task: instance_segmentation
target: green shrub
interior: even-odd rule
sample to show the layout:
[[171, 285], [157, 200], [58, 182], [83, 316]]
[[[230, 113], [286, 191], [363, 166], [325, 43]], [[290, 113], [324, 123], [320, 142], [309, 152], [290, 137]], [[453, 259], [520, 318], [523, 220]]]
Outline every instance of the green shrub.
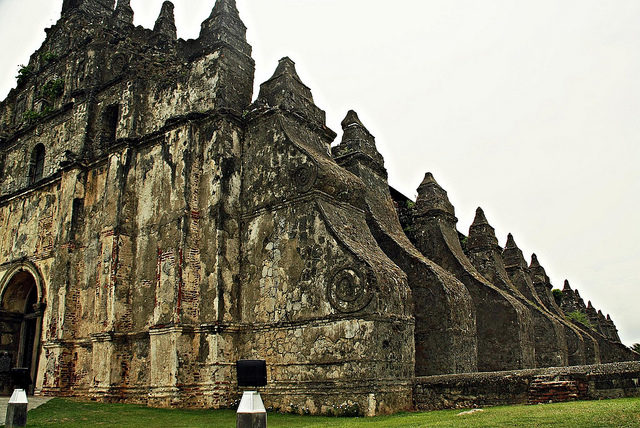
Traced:
[[591, 323], [586, 314], [580, 311], [574, 311], [567, 314], [567, 318], [571, 320], [572, 321], [580, 323], [590, 328], [594, 328], [594, 327]]
[[64, 81], [59, 78], [54, 80], [49, 81], [42, 87], [41, 92], [41, 96], [49, 100], [52, 100], [61, 96], [64, 92]]
[[53, 112], [53, 108], [51, 106], [47, 105], [46, 105], [41, 112], [38, 112], [34, 110], [29, 110], [23, 113], [23, 120], [26, 122], [32, 122], [36, 121], [45, 116]]
[[16, 77], [19, 85], [26, 81], [33, 73], [33, 67], [29, 65], [25, 66], [26, 65], [20, 65], [18, 70], [18, 74]]
[[58, 55], [54, 52], [49, 52], [51, 51], [47, 52], [41, 53], [40, 57], [43, 62], [48, 63], [57, 59], [58, 57]]
[[552, 292], [556, 304], [560, 305], [562, 301], [563, 297], [563, 294], [562, 290], [558, 289], [553, 289]]
[[23, 120], [27, 122], [30, 122], [38, 120], [42, 115], [42, 114], [33, 110], [29, 110], [23, 113]]

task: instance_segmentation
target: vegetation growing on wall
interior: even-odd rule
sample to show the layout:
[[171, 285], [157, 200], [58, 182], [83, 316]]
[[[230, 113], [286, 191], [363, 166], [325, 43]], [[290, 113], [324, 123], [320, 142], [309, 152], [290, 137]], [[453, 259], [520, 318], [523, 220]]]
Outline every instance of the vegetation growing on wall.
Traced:
[[572, 311], [574, 312], [570, 312], [565, 316], [572, 321], [580, 323], [590, 328], [594, 328], [594, 327], [590, 321], [585, 313], [578, 311]]
[[49, 81], [42, 87], [41, 92], [42, 97], [48, 100], [52, 100], [61, 96], [64, 92], [64, 83], [63, 79], [58, 78], [53, 80]]
[[18, 71], [18, 75], [16, 76], [18, 84], [19, 85], [26, 81], [33, 73], [33, 67], [29, 65], [25, 66], [26, 65], [20, 65]]

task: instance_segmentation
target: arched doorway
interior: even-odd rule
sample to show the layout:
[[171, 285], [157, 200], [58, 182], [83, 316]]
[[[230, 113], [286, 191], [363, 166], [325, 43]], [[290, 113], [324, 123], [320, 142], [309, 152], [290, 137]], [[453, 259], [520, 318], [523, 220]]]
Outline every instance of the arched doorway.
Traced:
[[40, 338], [44, 306], [41, 302], [41, 294], [34, 274], [28, 269], [21, 268], [8, 275], [9, 279], [0, 290], [0, 351], [1, 357], [5, 359], [5, 364], [9, 363], [11, 368], [16, 367], [28, 368], [33, 382], [29, 392], [32, 393], [36, 380], [38, 360], [40, 351]]

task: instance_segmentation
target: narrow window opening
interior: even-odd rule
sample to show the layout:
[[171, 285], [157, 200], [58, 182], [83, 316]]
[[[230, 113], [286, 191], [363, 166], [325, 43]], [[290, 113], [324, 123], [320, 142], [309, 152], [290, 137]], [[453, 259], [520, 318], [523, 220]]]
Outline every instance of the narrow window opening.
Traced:
[[116, 139], [117, 127], [119, 119], [120, 106], [117, 104], [107, 106], [104, 110], [102, 115], [101, 132], [101, 142], [103, 145], [106, 144], [114, 143]]
[[42, 179], [44, 169], [45, 153], [45, 149], [43, 144], [37, 144], [32, 153], [31, 158], [29, 170], [29, 184], [32, 184]]

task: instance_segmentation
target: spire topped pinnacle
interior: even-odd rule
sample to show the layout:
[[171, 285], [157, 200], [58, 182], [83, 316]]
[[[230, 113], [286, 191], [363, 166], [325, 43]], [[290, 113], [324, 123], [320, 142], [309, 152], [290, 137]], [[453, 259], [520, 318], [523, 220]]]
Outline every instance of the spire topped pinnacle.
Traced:
[[591, 301], [589, 300], [587, 304], [587, 308], [590, 309], [594, 309], [594, 307], [592, 305]]
[[357, 126], [366, 129], [360, 120], [357, 113], [353, 110], [349, 110], [346, 116], [341, 123], [342, 129], [345, 130], [353, 126]]
[[518, 247], [513, 236], [510, 232], [508, 235], [506, 244], [502, 254], [502, 256], [504, 263], [507, 268], [522, 268], [527, 269], [528, 265], [524, 257], [522, 251]]
[[315, 105], [311, 91], [301, 80], [296, 70], [295, 63], [289, 57], [285, 57], [280, 60], [272, 77], [268, 80], [260, 85], [260, 89], [258, 97], [254, 104], [255, 108], [276, 108], [282, 111], [295, 115], [299, 118], [304, 118], [310, 125], [324, 129], [326, 132], [326, 139], [331, 141], [324, 141], [328, 145], [322, 148], [323, 153], [330, 151], [329, 144], [336, 137], [335, 133], [326, 127], [326, 116], [325, 112]]
[[309, 89], [301, 80], [299, 76], [296, 71], [295, 62], [288, 57], [284, 57], [279, 60], [278, 65], [272, 76], [269, 80], [273, 80], [283, 76], [294, 80], [301, 85], [306, 89], [305, 94], [311, 102], [313, 98]]
[[606, 317], [607, 321], [612, 321], [612, 320], [609, 314], [608, 313]]
[[239, 18], [239, 13], [236, 4], [236, 0], [217, 0], [213, 8], [209, 18], [213, 18], [219, 15], [224, 14], [228, 14]]
[[440, 187], [436, 180], [431, 172], [426, 172], [423, 180], [420, 185], [420, 187], [430, 185], [434, 185]]
[[319, 126], [325, 126], [325, 121], [326, 117], [325, 112], [318, 108], [314, 103], [311, 91], [301, 80], [296, 70], [295, 63], [288, 56], [280, 59], [277, 67], [272, 77], [261, 85], [259, 94], [256, 103], [272, 107], [278, 107], [283, 110], [296, 113]]
[[427, 172], [422, 182], [418, 188], [418, 196], [416, 202], [416, 215], [432, 215], [437, 217], [442, 216], [451, 219], [454, 223], [458, 221], [455, 217], [455, 210], [448, 198], [447, 193], [436, 181], [431, 173]]
[[177, 40], [177, 30], [175, 22], [174, 11], [174, 5], [169, 1], [165, 1], [162, 5], [160, 13], [155, 23], [153, 31], [171, 40]]
[[541, 266], [535, 253], [533, 253], [531, 257], [531, 261], [529, 267], [529, 269], [533, 283], [536, 284], [545, 284], [547, 288], [552, 288], [549, 278], [546, 273], [545, 269]]
[[362, 123], [357, 114], [354, 110], [349, 110], [346, 116], [341, 123], [343, 134], [341, 143], [332, 149], [333, 156], [336, 158], [348, 155], [354, 155], [358, 156], [364, 154], [370, 159], [374, 161], [372, 165], [369, 161], [369, 166], [377, 173], [387, 179], [387, 173], [384, 167], [384, 160], [381, 154], [377, 150], [375, 142], [375, 138]]
[[214, 46], [221, 43], [228, 45], [234, 48], [247, 56], [251, 56], [251, 47], [246, 40], [246, 27], [240, 17], [235, 0], [217, 0], [210, 15], [201, 25], [201, 30], [199, 39], [204, 46]]
[[565, 279], [564, 284], [563, 291], [565, 290], [570, 291], [571, 289], [569, 282], [567, 279]]
[[130, 4], [130, 0], [118, 0], [117, 5], [113, 14], [114, 19], [117, 25], [133, 25], [134, 12]]
[[536, 254], [534, 252], [531, 257], [530, 268], [537, 267], [541, 267]]
[[580, 297], [579, 290], [577, 289], [575, 289], [574, 292], [576, 296]]
[[481, 207], [477, 207], [476, 214], [474, 220], [469, 230], [469, 234], [467, 244], [467, 249], [470, 251], [491, 249], [489, 250], [500, 250], [497, 239], [495, 235], [495, 230], [489, 223]]
[[475, 217], [472, 225], [485, 225], [483, 224], [489, 225], [483, 210], [481, 207], [477, 207]]

